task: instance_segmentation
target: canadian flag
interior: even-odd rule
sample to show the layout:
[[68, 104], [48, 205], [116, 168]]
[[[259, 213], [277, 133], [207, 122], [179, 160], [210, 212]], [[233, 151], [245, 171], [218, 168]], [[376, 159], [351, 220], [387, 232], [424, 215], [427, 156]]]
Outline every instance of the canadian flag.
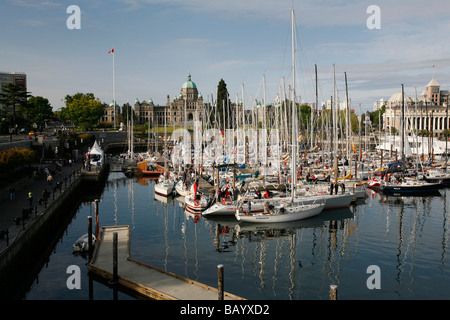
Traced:
[[114, 49], [112, 49], [107, 53], [114, 53]]

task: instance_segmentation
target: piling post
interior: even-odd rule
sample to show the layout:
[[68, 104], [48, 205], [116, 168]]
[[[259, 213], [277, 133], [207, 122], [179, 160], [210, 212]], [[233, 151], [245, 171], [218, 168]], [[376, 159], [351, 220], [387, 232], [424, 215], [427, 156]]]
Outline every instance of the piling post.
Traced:
[[115, 232], [113, 234], [113, 275], [112, 284], [116, 284], [118, 280], [118, 234], [119, 233]]
[[224, 298], [224, 280], [223, 265], [219, 265], [217, 266], [218, 270], [218, 300], [223, 300]]
[[91, 261], [92, 257], [92, 217], [90, 216], [88, 216], [88, 256], [89, 262]]
[[98, 238], [99, 230], [99, 218], [98, 220], [99, 212], [99, 200], [97, 199], [95, 199], [95, 235], [96, 239]]
[[337, 285], [330, 285], [330, 300], [337, 300]]

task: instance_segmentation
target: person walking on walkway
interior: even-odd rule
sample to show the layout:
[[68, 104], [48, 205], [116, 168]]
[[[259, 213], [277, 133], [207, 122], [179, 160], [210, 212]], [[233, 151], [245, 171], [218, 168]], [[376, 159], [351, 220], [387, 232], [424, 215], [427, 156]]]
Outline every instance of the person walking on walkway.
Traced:
[[28, 198], [30, 207], [32, 206], [33, 198], [33, 194], [31, 190], [28, 192]]
[[51, 174], [49, 174], [47, 178], [47, 181], [50, 187], [52, 184], [53, 178]]
[[45, 207], [47, 206], [47, 202], [50, 194], [46, 189], [45, 186], [42, 192], [42, 198], [44, 202]]
[[10, 200], [14, 200], [15, 198], [15, 188], [16, 187], [12, 186], [10, 188]]

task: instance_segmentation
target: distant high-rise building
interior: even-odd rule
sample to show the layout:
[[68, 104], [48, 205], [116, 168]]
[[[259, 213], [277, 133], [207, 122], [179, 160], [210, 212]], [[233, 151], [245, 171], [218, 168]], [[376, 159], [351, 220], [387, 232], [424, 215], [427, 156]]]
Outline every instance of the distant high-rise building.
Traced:
[[[21, 86], [27, 90], [27, 78], [25, 73], [21, 72], [0, 72], [0, 91], [4, 90], [3, 89], [3, 86], [10, 84]], [[0, 105], [0, 109], [3, 109], [5, 106], [1, 104]]]

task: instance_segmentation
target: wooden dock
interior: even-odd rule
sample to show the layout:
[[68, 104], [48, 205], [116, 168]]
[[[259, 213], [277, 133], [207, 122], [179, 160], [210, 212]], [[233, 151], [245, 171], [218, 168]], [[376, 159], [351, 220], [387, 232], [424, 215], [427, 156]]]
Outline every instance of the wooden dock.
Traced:
[[[219, 296], [218, 289], [206, 285], [142, 263], [129, 257], [130, 239], [130, 235], [129, 226], [110, 226], [106, 227], [102, 227], [90, 262], [87, 269], [92, 273], [108, 280], [113, 280], [113, 234], [117, 232], [117, 280], [118, 284], [132, 290], [142, 296], [156, 300], [217, 300]], [[223, 295], [225, 300], [246, 300], [242, 298], [225, 292]]]

